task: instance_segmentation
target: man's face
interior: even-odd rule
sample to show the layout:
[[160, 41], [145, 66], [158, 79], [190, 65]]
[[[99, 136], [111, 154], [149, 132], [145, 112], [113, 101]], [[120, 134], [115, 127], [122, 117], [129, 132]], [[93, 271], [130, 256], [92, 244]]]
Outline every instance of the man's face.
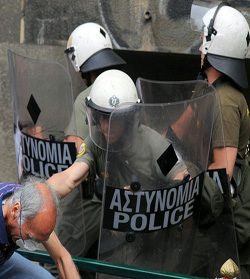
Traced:
[[201, 44], [199, 50], [201, 54], [201, 69], [203, 67], [205, 54], [202, 53], [203, 44], [204, 34], [202, 34], [201, 39]]
[[111, 121], [111, 125], [110, 130], [109, 132], [109, 117], [108, 115], [105, 117], [100, 117], [100, 119], [99, 120], [102, 132], [108, 142], [108, 138], [109, 140], [109, 144], [113, 144], [117, 142], [124, 132], [124, 125], [125, 127], [124, 121], [117, 120]]
[[[56, 215], [53, 216], [53, 213], [51, 212], [52, 216], [50, 216], [46, 213], [40, 213], [36, 214], [38, 215], [34, 217], [34, 218], [24, 223], [20, 223], [21, 231], [22, 235], [21, 235], [24, 240], [31, 239], [36, 241], [40, 243], [47, 241], [54, 228], [56, 219]], [[45, 219], [43, 215], [47, 215], [46, 220]]]
[[88, 87], [93, 84], [97, 76], [96, 75], [93, 71], [91, 72], [85, 73], [79, 72], [82, 79], [86, 86]]
[[51, 207], [44, 211], [39, 212], [34, 218], [28, 221], [24, 222], [20, 218], [20, 213], [21, 207], [20, 203], [15, 203], [11, 209], [11, 213], [12, 217], [10, 223], [9, 221], [6, 227], [7, 231], [11, 238], [14, 243], [19, 239], [27, 240], [30, 239], [34, 240], [39, 243], [47, 241], [54, 228], [56, 220], [56, 214], [55, 210]]

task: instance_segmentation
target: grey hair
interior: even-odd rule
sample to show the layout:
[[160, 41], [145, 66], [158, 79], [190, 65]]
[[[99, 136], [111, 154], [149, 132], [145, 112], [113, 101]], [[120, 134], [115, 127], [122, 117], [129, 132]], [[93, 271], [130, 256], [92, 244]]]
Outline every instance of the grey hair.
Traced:
[[42, 184], [49, 189], [51, 193], [51, 197], [46, 197], [46, 204], [53, 205], [58, 214], [59, 202], [59, 198], [55, 191], [46, 183], [45, 179], [33, 176], [29, 176], [23, 183], [23, 187], [21, 187], [16, 191], [13, 194], [11, 198], [11, 207], [17, 202], [21, 202], [22, 221], [23, 223], [30, 220], [35, 217], [38, 213], [42, 211], [45, 202], [44, 198], [36, 184]]

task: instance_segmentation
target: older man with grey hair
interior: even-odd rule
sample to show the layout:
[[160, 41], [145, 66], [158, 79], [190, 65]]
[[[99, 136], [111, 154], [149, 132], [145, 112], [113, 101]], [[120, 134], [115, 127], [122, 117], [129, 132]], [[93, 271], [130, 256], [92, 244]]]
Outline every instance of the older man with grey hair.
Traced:
[[39, 244], [42, 243], [55, 262], [59, 271], [61, 278], [80, 278], [69, 252], [62, 246], [62, 245], [53, 231], [56, 221], [59, 200], [56, 193], [47, 185], [43, 179], [33, 177], [26, 181], [21, 185], [9, 183], [0, 183], [0, 199], [2, 203], [2, 207], [0, 211], [0, 278], [7, 278], [11, 279], [20, 278], [53, 278], [48, 272], [41, 267], [32, 263], [14, 252], [19, 247], [28, 250], [36, 250]]

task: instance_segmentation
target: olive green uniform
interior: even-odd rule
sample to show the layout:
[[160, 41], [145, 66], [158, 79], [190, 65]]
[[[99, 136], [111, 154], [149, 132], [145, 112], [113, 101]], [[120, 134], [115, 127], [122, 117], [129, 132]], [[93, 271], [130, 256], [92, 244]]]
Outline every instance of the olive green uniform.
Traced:
[[[155, 165], [155, 168], [152, 168], [152, 164], [166, 149], [169, 145], [169, 143], [164, 137], [141, 124], [137, 131], [137, 135], [133, 137], [132, 150], [128, 153], [124, 152], [129, 161], [133, 162], [137, 165], [130, 165], [130, 174], [132, 174], [135, 168], [140, 171], [149, 178], [156, 175], [153, 173], [158, 173], [165, 179], [158, 165]], [[90, 175], [96, 173], [102, 181], [104, 181], [106, 158], [106, 151], [96, 146], [88, 135], [82, 145], [84, 152], [79, 153], [76, 162], [84, 162], [90, 167]], [[98, 240], [100, 229], [102, 202], [95, 196], [91, 201], [84, 201], [84, 206], [87, 206], [88, 213], [84, 210], [86, 233], [86, 251], [94, 243]], [[129, 185], [125, 178], [132, 176], [124, 173], [116, 172], [118, 176], [116, 181], [119, 181], [119, 185], [125, 186]], [[156, 146], [158, 147], [156, 151]]]
[[[132, 172], [135, 170], [148, 178], [149, 180], [155, 177], [162, 177], [163, 180], [165, 177], [162, 173], [158, 165], [154, 163], [164, 152], [170, 144], [165, 138], [153, 130], [144, 125], [140, 125], [134, 132], [133, 137], [133, 141], [130, 146], [129, 152], [124, 151], [124, 156], [122, 159], [123, 161], [127, 160], [132, 163], [127, 165], [131, 166], [127, 168]], [[106, 151], [96, 146], [88, 136], [84, 142], [85, 150], [82, 155], [78, 154], [76, 161], [79, 162], [86, 162], [90, 169], [90, 173], [96, 172], [99, 177], [104, 181], [104, 177], [106, 158]], [[118, 179], [120, 186], [127, 186], [126, 176], [120, 173]], [[119, 154], [119, 158], [121, 158], [121, 154]]]
[[91, 86], [85, 90], [78, 95], [75, 101], [74, 105], [74, 109], [69, 126], [67, 131], [67, 135], [71, 135], [75, 136], [75, 135], [83, 139], [87, 137], [89, 133], [88, 126], [86, 123], [86, 111], [85, 98], [90, 95]]
[[222, 78], [219, 78], [213, 85], [215, 86], [219, 94], [222, 120], [223, 126], [223, 132], [221, 129], [220, 120], [217, 118], [220, 117], [218, 106], [216, 110], [212, 138], [212, 148], [223, 147], [222, 136], [220, 135], [224, 135], [225, 147], [234, 147], [238, 149], [238, 155], [240, 158], [244, 158], [247, 145], [249, 137], [249, 115], [247, 103], [243, 94], [233, 86], [231, 82], [227, 81], [223, 82]]
[[[76, 161], [86, 163], [90, 169], [90, 174], [95, 171], [103, 181], [106, 175], [108, 185], [112, 186], [114, 183], [114, 187], [119, 188], [130, 185], [133, 174], [135, 174], [139, 179], [140, 183], [146, 190], [147, 186], [150, 189], [157, 184], [155, 183], [163, 180], [163, 185], [169, 184], [169, 182], [173, 180], [177, 173], [187, 168], [192, 175], [192, 166], [186, 162], [177, 163], [165, 177], [162, 172], [157, 162], [159, 158], [166, 150], [170, 144], [167, 139], [145, 125], [141, 125], [137, 128], [134, 127], [132, 139], [128, 149], [125, 148], [124, 151], [114, 152], [109, 152], [107, 159], [106, 158], [106, 151], [97, 147], [89, 137], [87, 137], [82, 145], [81, 151], [78, 155]], [[167, 231], [161, 231], [156, 234], [163, 240], [165, 236], [171, 238], [171, 242], [176, 244], [175, 249], [178, 245], [182, 246], [183, 233], [179, 228], [175, 227]], [[175, 259], [162, 259], [162, 264], [171, 268], [177, 264], [179, 257]], [[140, 258], [150, 259], [150, 252], [153, 247], [148, 245], [144, 247], [143, 253], [140, 253]], [[117, 253], [120, 255], [127, 252], [125, 246], [123, 251], [121, 246], [119, 250], [109, 251], [113, 254]], [[100, 215], [99, 213], [92, 212], [93, 218], [101, 222]], [[150, 261], [150, 267], [155, 268], [159, 265], [158, 261]], [[163, 249], [170, 249], [169, 245], [171, 243], [163, 241], [165, 245]], [[98, 204], [101, 210], [101, 204], [98, 200], [96, 201], [92, 200], [92, 202]], [[100, 225], [97, 225], [95, 235], [99, 233]], [[106, 161], [108, 165], [108, 173], [105, 173]], [[214, 182], [211, 178], [209, 187], [212, 187]], [[133, 264], [133, 258], [131, 258], [126, 260], [129, 261]], [[119, 146], [122, 151], [123, 146]]]
[[[158, 158], [166, 149], [169, 145], [165, 138], [156, 133], [150, 133], [151, 130], [144, 126], [140, 126], [138, 132], [140, 136], [140, 140], [137, 136], [135, 142], [133, 142], [133, 148], [136, 152], [132, 154], [126, 154], [131, 161], [135, 161], [140, 164], [140, 169], [143, 173], [149, 177], [153, 176], [153, 172], [160, 172], [159, 167], [153, 170], [151, 165], [155, 158]], [[83, 154], [79, 154], [76, 160], [78, 162], [85, 162], [89, 166], [90, 170], [90, 174], [95, 173], [99, 176], [102, 181], [104, 181], [105, 168], [106, 162], [106, 151], [97, 147], [90, 138], [88, 135], [83, 144], [84, 146], [84, 150]], [[85, 223], [88, 218], [88, 222], [91, 226], [91, 230], [86, 227], [86, 238], [88, 247], [95, 242], [98, 238], [100, 229], [101, 217], [101, 209], [102, 205], [100, 200], [96, 196], [90, 201], [88, 201], [88, 208], [93, 208], [96, 210], [89, 210], [88, 216], [84, 211]], [[128, 185], [125, 179], [126, 175], [118, 173], [119, 177], [119, 183], [123, 183], [123, 187]], [[160, 146], [158, 152], [154, 151], [155, 145], [154, 145], [158, 138], [159, 140], [156, 146]], [[145, 138], [147, 139], [148, 146], [145, 146], [141, 143], [145, 142]], [[144, 137], [144, 141], [143, 142], [141, 136]], [[144, 153], [146, 149], [148, 152]], [[141, 159], [139, 156], [140, 153]]]
[[[130, 145], [129, 152], [119, 153], [119, 158], [129, 163], [124, 173], [124, 168], [122, 168], [123, 171], [114, 173], [121, 188], [128, 185], [128, 180], [134, 172], [141, 174], [141, 177], [147, 177], [147, 185], [154, 185], [154, 179], [161, 179], [167, 182], [169, 178], [172, 179], [176, 173], [187, 167], [183, 164], [180, 164], [180, 167], [176, 167], [168, 174], [167, 178], [163, 175], [157, 162], [157, 160], [166, 150], [169, 146], [169, 142], [162, 136], [153, 130], [141, 124], [139, 127], [134, 128], [133, 133], [132, 141]], [[93, 199], [83, 201], [84, 209], [84, 215], [86, 238], [86, 245], [83, 252], [79, 256], [84, 256], [93, 243], [98, 239], [100, 228], [102, 203], [95, 195]], [[98, 148], [89, 137], [84, 137], [84, 142], [81, 147], [76, 160], [78, 162], [84, 162], [90, 167], [90, 175], [97, 174], [103, 182], [104, 181], [106, 158], [106, 151]], [[72, 225], [74, 226], [77, 221], [74, 216], [77, 215], [72, 207]], [[70, 239], [70, 231], [63, 231], [64, 239]], [[70, 219], [67, 220], [63, 219], [61, 228], [63, 229], [64, 227]], [[72, 247], [66, 245], [66, 247], [71, 253]], [[82, 138], [82, 135], [77, 132], [75, 133]], [[181, 235], [181, 232], [177, 233], [175, 231], [175, 235]], [[75, 112], [78, 106], [75, 105]], [[69, 128], [68, 134], [70, 133], [71, 129]], [[79, 245], [81, 244], [79, 235]], [[83, 98], [82, 100], [82, 107], [83, 105]]]
[[[80, 148], [81, 150], [75, 162], [83, 162], [88, 165], [90, 174], [95, 172], [103, 182], [106, 175], [108, 185], [118, 188], [122, 188], [131, 184], [132, 177], [136, 174], [136, 176], [145, 189], [152, 189], [152, 186], [158, 185], [159, 181], [163, 181], [163, 185], [169, 184], [177, 174], [187, 168], [187, 166], [184, 162], [178, 162], [170, 171], [166, 176], [162, 172], [157, 161], [170, 145], [169, 141], [164, 137], [155, 131], [144, 125], [141, 125], [133, 129], [131, 137], [127, 137], [132, 140], [129, 144], [129, 148], [123, 148], [123, 146], [119, 146], [119, 139], [118, 142], [119, 149], [124, 150], [117, 152], [110, 152], [107, 158], [107, 152], [94, 144], [90, 137], [87, 137]], [[96, 227], [93, 236], [97, 236], [100, 232], [101, 216], [100, 212], [102, 205], [98, 199], [92, 199], [92, 203], [100, 210], [96, 211], [90, 212], [91, 216], [87, 217], [96, 221]], [[171, 232], [178, 240], [181, 236], [181, 231], [178, 232], [176, 228], [174, 228], [174, 233], [171, 229]], [[106, 159], [108, 166], [108, 173], [105, 173], [106, 163]], [[149, 252], [145, 246], [146, 251], [144, 256], [147, 257]], [[115, 249], [112, 253], [121, 253]], [[188, 169], [192, 171], [192, 167], [188, 167]], [[108, 160], [111, 156], [112, 160]], [[152, 268], [154, 262], [152, 260]], [[165, 236], [166, 234], [162, 232]]]
[[[83, 199], [79, 198], [80, 193], [74, 190], [69, 201], [64, 208], [62, 217], [56, 231], [62, 243], [72, 255], [84, 257], [94, 243], [98, 240], [101, 219], [101, 209], [102, 205], [101, 201], [95, 194], [93, 199]], [[143, 175], [150, 177], [159, 177], [160, 174], [164, 180], [165, 179], [157, 163], [154, 169], [152, 167], [152, 162], [157, 160], [160, 156], [168, 147], [169, 143], [164, 137], [145, 126], [142, 125], [135, 131], [137, 134], [133, 136], [133, 152], [125, 155], [132, 161], [136, 162], [137, 165], [131, 165], [130, 171], [133, 172], [134, 169], [140, 169]], [[81, 161], [87, 163], [90, 169], [90, 175], [98, 175], [103, 182], [106, 160], [106, 152], [95, 145], [89, 136], [84, 135], [87, 125], [81, 120], [86, 118], [85, 98], [89, 95], [89, 87], [76, 98], [74, 110], [76, 121], [72, 118], [67, 134], [75, 134], [84, 139], [85, 152], [77, 157], [76, 161]], [[126, 181], [122, 178], [131, 176], [126, 174], [121, 176], [117, 179], [126, 186]], [[84, 229], [80, 219], [83, 211]], [[148, 146], [141, 145], [142, 143], [147, 143]], [[76, 227], [73, 231], [71, 227]], [[81, 243], [83, 247], [80, 250]]]
[[[237, 159], [244, 159], [249, 137], [249, 113], [247, 104], [246, 100], [244, 96], [226, 76], [222, 76], [213, 83], [218, 93], [220, 105], [218, 105], [218, 99], [217, 102], [216, 109], [214, 118], [214, 122], [211, 142], [212, 146], [211, 151], [215, 148], [226, 147], [233, 147], [237, 148]], [[248, 263], [242, 261], [242, 256], [246, 252], [241, 249], [239, 252], [239, 256], [241, 268], [242, 278], [249, 278], [244, 267], [245, 264], [250, 264], [250, 260]], [[238, 224], [241, 220], [237, 220]], [[245, 247], [248, 249], [248, 246]]]

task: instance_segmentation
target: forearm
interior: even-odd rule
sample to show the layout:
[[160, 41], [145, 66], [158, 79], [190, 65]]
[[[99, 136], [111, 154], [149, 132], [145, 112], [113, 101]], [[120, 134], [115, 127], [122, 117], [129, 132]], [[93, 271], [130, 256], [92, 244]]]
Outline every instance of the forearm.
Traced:
[[68, 194], [75, 188], [87, 177], [89, 172], [89, 168], [87, 164], [82, 162], [75, 162], [73, 165], [64, 171], [59, 173], [57, 173], [50, 177], [47, 181], [48, 184], [57, 192], [61, 199], [62, 198], [64, 197]]
[[44, 242], [43, 244], [46, 249], [54, 261], [57, 266], [58, 271], [61, 279], [79, 279], [80, 277], [75, 265], [70, 254], [69, 253], [63, 246], [59, 240], [54, 232], [53, 231], [48, 241]]
[[73, 261], [71, 256], [65, 248], [63, 247], [62, 249], [66, 250], [64, 252], [62, 251], [64, 254], [63, 260], [62, 258], [57, 259], [55, 262], [57, 266], [58, 271], [60, 275], [60, 279], [79, 279], [80, 277], [80, 276]]
[[229, 176], [230, 180], [231, 180], [233, 173], [235, 162], [237, 154], [237, 148], [233, 147], [225, 147], [223, 148], [215, 148], [213, 151], [213, 155], [214, 159], [213, 163], [209, 166], [209, 169], [213, 169], [226, 168], [227, 173]]
[[57, 193], [61, 199], [65, 197], [68, 194], [74, 189], [75, 185], [74, 181], [71, 181], [70, 176], [66, 175], [67, 174], [63, 172], [61, 173], [57, 173], [55, 174], [46, 181]]

